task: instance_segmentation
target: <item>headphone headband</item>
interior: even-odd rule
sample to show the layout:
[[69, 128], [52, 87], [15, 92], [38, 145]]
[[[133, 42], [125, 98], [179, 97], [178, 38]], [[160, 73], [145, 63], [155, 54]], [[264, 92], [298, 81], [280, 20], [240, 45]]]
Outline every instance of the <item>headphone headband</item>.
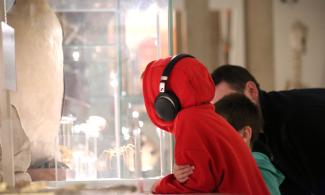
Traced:
[[162, 74], [159, 86], [159, 91], [160, 93], [164, 93], [166, 91], [167, 81], [171, 71], [176, 64], [178, 62], [182, 59], [187, 57], [194, 58], [192, 55], [180, 53], [172, 57], [170, 61], [166, 66]]
[[177, 113], [181, 110], [181, 106], [180, 102], [178, 98], [172, 91], [169, 91], [165, 88], [167, 88], [167, 83], [170, 73], [174, 67], [177, 62], [184, 58], [189, 57], [194, 58], [193, 56], [186, 54], [179, 54], [173, 57], [172, 57], [170, 61], [166, 66], [162, 74], [160, 82], [159, 89], [160, 94], [156, 97], [155, 102], [154, 104], [156, 113], [159, 117], [160, 118], [166, 121], [169, 121], [174, 120], [177, 115]]

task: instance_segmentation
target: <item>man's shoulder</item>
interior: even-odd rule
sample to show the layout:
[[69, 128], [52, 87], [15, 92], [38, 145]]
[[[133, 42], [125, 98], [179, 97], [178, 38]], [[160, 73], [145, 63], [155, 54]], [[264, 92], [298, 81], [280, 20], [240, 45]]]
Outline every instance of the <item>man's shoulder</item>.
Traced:
[[325, 95], [325, 88], [305, 88], [301, 89], [294, 89], [288, 90], [270, 91], [268, 92], [261, 90], [263, 95], [272, 96], [282, 95], [289, 96], [303, 96], [307, 95], [308, 96], [312, 96]]
[[261, 106], [265, 108], [261, 108], [263, 109], [268, 108], [274, 110], [278, 110], [276, 109], [282, 110], [285, 108], [290, 110], [293, 109], [293, 110], [298, 109], [303, 107], [304, 109], [310, 107], [320, 106], [324, 107], [325, 105], [325, 88], [310, 88], [308, 89], [298, 89], [278, 91], [272, 91], [268, 92], [262, 91], [261, 90], [260, 97]]

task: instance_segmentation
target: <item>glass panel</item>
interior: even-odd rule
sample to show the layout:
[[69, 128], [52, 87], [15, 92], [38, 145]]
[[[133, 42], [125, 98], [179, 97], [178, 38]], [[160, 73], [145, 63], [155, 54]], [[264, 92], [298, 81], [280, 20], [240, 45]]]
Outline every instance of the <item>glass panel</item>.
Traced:
[[112, 10], [116, 10], [117, 6], [117, 1], [119, 0], [96, 0], [92, 1], [86, 0], [68, 0], [70, 1], [62, 0], [49, 0], [49, 2], [53, 7], [56, 11], [61, 12], [106, 12]]
[[154, 59], [168, 55], [169, 51], [168, 44], [168, 0], [127, 0], [123, 1], [111, 0], [96, 0], [92, 1], [86, 0], [49, 0], [50, 4], [56, 12], [61, 24], [64, 35], [63, 41], [64, 61], [65, 93], [60, 134], [57, 140], [58, 149], [60, 153], [57, 157], [58, 173], [64, 172], [64, 177], [57, 175], [57, 180], [75, 180], [109, 178], [126, 178], [153, 177], [160, 176], [170, 171], [171, 158], [170, 137], [154, 126], [150, 121], [147, 116], [143, 101], [141, 85], [141, 74], [147, 63]]

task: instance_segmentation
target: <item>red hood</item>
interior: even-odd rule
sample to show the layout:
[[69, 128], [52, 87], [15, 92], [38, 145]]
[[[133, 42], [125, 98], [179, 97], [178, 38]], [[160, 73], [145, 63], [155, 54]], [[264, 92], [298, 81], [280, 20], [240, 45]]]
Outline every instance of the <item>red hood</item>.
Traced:
[[[170, 74], [167, 86], [168, 90], [174, 92], [177, 96], [181, 104], [182, 109], [183, 109], [208, 103], [213, 99], [215, 87], [212, 79], [208, 71], [203, 64], [194, 58], [184, 58], [179, 61], [174, 67]], [[150, 62], [147, 66], [143, 74], [143, 92], [146, 109], [149, 116], [153, 123], [160, 128], [168, 131], [172, 133], [174, 124], [177, 119], [177, 117], [172, 121], [167, 122], [161, 119], [156, 115], [154, 107], [154, 102], [159, 93], [159, 85], [161, 76], [163, 71], [165, 67], [168, 63], [172, 57], [167, 58], [158, 60]]]

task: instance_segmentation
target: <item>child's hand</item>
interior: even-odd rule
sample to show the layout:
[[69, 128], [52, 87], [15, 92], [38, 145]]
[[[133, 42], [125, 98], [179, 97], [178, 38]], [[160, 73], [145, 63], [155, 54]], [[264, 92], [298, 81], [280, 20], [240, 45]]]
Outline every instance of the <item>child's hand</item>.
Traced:
[[175, 163], [173, 173], [175, 177], [178, 182], [183, 183], [187, 181], [189, 177], [193, 172], [194, 168], [194, 166], [186, 165], [176, 165]]

